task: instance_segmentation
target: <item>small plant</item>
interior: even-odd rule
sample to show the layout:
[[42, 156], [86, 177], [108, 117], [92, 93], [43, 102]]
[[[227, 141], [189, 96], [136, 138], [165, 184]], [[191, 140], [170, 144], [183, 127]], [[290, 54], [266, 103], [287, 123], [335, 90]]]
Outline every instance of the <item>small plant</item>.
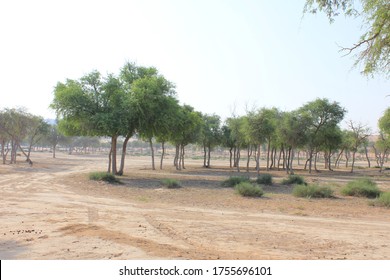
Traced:
[[341, 191], [342, 194], [348, 196], [354, 196], [361, 197], [374, 198], [378, 197], [381, 193], [381, 192], [378, 188], [375, 182], [368, 178], [362, 178], [349, 182]]
[[314, 198], [332, 198], [333, 196], [333, 190], [329, 187], [323, 187], [316, 185], [296, 185], [293, 190], [293, 195], [297, 197]]
[[383, 192], [385, 193], [381, 193], [377, 199], [371, 203], [370, 204], [370, 205], [375, 206], [380, 206], [390, 208], [390, 192]]
[[300, 185], [307, 185], [307, 184], [304, 180], [304, 178], [298, 175], [294, 175], [292, 174], [288, 176], [288, 178], [283, 180], [282, 183], [284, 185], [291, 185], [295, 184]]
[[108, 182], [109, 183], [121, 183], [119, 179], [116, 178], [113, 174], [105, 172], [93, 172], [89, 174], [89, 179], [91, 180]]
[[249, 182], [242, 182], [238, 184], [235, 187], [236, 192], [242, 196], [249, 197], [261, 197], [264, 193], [264, 192], [260, 186], [256, 184], [252, 184]]
[[261, 174], [257, 177], [256, 182], [257, 184], [270, 185], [272, 185], [273, 184], [272, 179], [272, 175], [270, 174]]
[[231, 177], [222, 182], [221, 185], [224, 187], [234, 187], [238, 184], [242, 182], [249, 182], [249, 178], [248, 177], [238, 176], [231, 176]]
[[181, 186], [181, 185], [180, 181], [179, 181], [175, 179], [167, 178], [168, 179], [164, 179], [161, 181], [162, 185], [166, 187], [171, 189], [176, 188], [180, 188]]

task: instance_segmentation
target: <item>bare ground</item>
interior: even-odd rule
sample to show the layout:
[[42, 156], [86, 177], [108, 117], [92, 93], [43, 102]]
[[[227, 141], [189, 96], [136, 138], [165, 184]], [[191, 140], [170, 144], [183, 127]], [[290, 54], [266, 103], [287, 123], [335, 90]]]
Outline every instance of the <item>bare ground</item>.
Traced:
[[[360, 169], [353, 175], [346, 171], [324, 171], [311, 175], [301, 171], [309, 182], [331, 183], [338, 198], [317, 200], [292, 197], [291, 187], [278, 184], [286, 176], [284, 172], [272, 171], [277, 184], [265, 188], [266, 196], [258, 199], [244, 198], [234, 193], [233, 189], [221, 188], [220, 182], [236, 173], [225, 166], [227, 162], [215, 162], [215, 168], [201, 168], [201, 161], [188, 161], [186, 170], [177, 171], [170, 167], [170, 159], [164, 170], [150, 171], [149, 158], [129, 158], [122, 185], [112, 185], [88, 180], [88, 172], [106, 169], [106, 158], [102, 156], [72, 156], [59, 154], [57, 159], [51, 159], [49, 154], [36, 153], [33, 168], [24, 163], [0, 166], [0, 259], [355, 259], [390, 259], [390, 209], [370, 206], [367, 199], [339, 196], [339, 190], [346, 182], [360, 176], [373, 175], [382, 190], [390, 190], [390, 178], [385, 174], [380, 175], [376, 170]], [[174, 178], [181, 181], [183, 187], [178, 189], [168, 189], [161, 186], [161, 178]]]

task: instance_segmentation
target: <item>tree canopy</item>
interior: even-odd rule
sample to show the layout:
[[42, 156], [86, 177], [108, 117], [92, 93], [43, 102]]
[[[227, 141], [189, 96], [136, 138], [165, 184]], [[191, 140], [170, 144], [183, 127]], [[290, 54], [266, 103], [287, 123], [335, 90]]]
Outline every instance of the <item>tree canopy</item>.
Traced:
[[361, 4], [361, 9], [354, 5], [354, 0], [307, 0], [304, 8], [304, 12], [315, 13], [319, 11], [325, 13], [332, 23], [339, 14], [344, 14], [347, 16], [357, 16], [362, 18], [364, 31], [359, 40], [353, 46], [341, 48], [347, 54], [356, 53], [356, 57], [355, 66], [363, 64], [362, 74], [372, 76], [377, 73], [381, 73], [388, 77], [390, 76], [390, 2], [387, 0], [360, 0]]

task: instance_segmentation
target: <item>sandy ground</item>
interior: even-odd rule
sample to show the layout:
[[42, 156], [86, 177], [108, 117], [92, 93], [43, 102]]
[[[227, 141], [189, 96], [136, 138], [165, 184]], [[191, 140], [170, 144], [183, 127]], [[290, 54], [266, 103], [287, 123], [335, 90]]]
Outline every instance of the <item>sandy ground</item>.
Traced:
[[[187, 161], [187, 170], [177, 171], [170, 167], [171, 161], [166, 162], [167, 167], [163, 170], [154, 171], [150, 170], [149, 158], [128, 158], [123, 185], [112, 185], [88, 180], [89, 171], [106, 170], [106, 157], [57, 154], [57, 159], [52, 159], [48, 153], [37, 153], [33, 155], [34, 166], [30, 167], [22, 161], [16, 165], [0, 165], [0, 259], [355, 259], [390, 259], [390, 209], [370, 206], [367, 199], [339, 196], [339, 189], [348, 181], [354, 178], [350, 173], [338, 171], [332, 173], [324, 171], [313, 175], [302, 173], [308, 181], [331, 182], [336, 190], [337, 198], [319, 200], [299, 198], [291, 196], [291, 188], [278, 184], [267, 188], [265, 197], [257, 199], [244, 198], [234, 193], [234, 190], [220, 187], [221, 181], [236, 173], [225, 166], [228, 162], [216, 162], [216, 167], [206, 169], [201, 167], [201, 161]], [[390, 178], [373, 170], [358, 169], [356, 176], [363, 176], [366, 171], [375, 175], [381, 189], [390, 191]], [[169, 189], [160, 186], [161, 178], [175, 178], [181, 180], [183, 188]], [[286, 176], [284, 172], [274, 171], [275, 181], [279, 182]]]

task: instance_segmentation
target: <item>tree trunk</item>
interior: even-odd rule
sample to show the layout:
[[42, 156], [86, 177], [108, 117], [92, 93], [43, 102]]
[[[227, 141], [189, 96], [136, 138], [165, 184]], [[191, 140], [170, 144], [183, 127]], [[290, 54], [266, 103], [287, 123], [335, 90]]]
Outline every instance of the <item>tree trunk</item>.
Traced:
[[346, 162], [345, 167], [348, 168], [349, 164], [349, 152], [347, 151], [345, 151]]
[[116, 135], [115, 135], [111, 137], [111, 142], [112, 152], [111, 157], [112, 155], [111, 166], [111, 171], [113, 175], [117, 174], [117, 164], [116, 160], [117, 156], [117, 140], [118, 136]]
[[237, 148], [236, 163], [237, 171], [240, 172], [240, 168], [239, 164], [240, 160], [240, 156], [241, 150], [240, 152], [240, 147]]
[[257, 175], [261, 174], [260, 173], [260, 159], [261, 145], [259, 144], [257, 149], [256, 158], [256, 167]]
[[247, 149], [247, 162], [246, 169], [248, 173], [249, 171], [250, 157], [251, 157], [252, 153], [252, 147], [250, 144]]
[[351, 172], [352, 174], [354, 170], [355, 158], [356, 151], [353, 151], [352, 156]]
[[174, 166], [176, 167], [176, 170], [180, 170], [181, 169], [180, 158], [180, 144], [177, 144], [176, 147], [174, 162]]
[[112, 155], [112, 147], [111, 145], [110, 151], [108, 157], [109, 158], [108, 163], [107, 173], [111, 173], [111, 169]]
[[208, 148], [208, 156], [207, 163], [207, 167], [210, 167], [211, 155], [211, 145], [209, 145]]
[[267, 172], [269, 170], [269, 166], [270, 152], [270, 145], [271, 147], [270, 143], [270, 139], [268, 139], [267, 152], [267, 161], [266, 168]]
[[128, 134], [125, 138], [122, 147], [122, 152], [121, 157], [120, 168], [117, 174], [118, 175], [122, 176], [124, 171], [125, 160], [127, 147], [128, 142], [131, 137], [132, 136]]
[[181, 165], [182, 169], [185, 169], [184, 159], [185, 151], [185, 147], [182, 143], [181, 148], [181, 157], [180, 155], [181, 161]]
[[3, 164], [6, 164], [6, 160], [5, 147], [5, 140], [2, 140], [1, 146], [2, 145], [1, 153]]
[[232, 159], [233, 161], [233, 153], [232, 152], [233, 148], [232, 146], [229, 150], [230, 156], [230, 168], [234, 167], [233, 166]]
[[339, 167], [339, 163], [341, 159], [341, 157], [344, 151], [344, 149], [342, 149], [338, 155], [335, 162], [334, 167], [336, 167], [334, 168]]
[[368, 164], [368, 168], [372, 168], [371, 167], [370, 159], [369, 159], [367, 146], [363, 147], [365, 148], [365, 153]]
[[318, 172], [317, 165], [318, 155], [318, 151], [315, 152], [314, 163], [314, 168], [316, 172]]
[[282, 156], [283, 148], [284, 147], [282, 147], [279, 152], [278, 163], [277, 162], [278, 168], [277, 166], [279, 172], [280, 170], [280, 161]]
[[234, 147], [233, 153], [234, 151], [234, 156], [233, 167], [237, 167], [237, 152], [238, 148], [236, 147]]
[[163, 161], [165, 154], [165, 143], [164, 140], [161, 144], [162, 147], [162, 151], [160, 163], [160, 168], [162, 171], [163, 167]]
[[154, 149], [153, 145], [152, 138], [149, 138], [149, 142], [151, 151], [152, 165], [152, 170], [155, 170], [155, 164], [154, 153]]
[[206, 145], [207, 144], [203, 143], [204, 160], [204, 162], [203, 167], [207, 167], [207, 150]]

